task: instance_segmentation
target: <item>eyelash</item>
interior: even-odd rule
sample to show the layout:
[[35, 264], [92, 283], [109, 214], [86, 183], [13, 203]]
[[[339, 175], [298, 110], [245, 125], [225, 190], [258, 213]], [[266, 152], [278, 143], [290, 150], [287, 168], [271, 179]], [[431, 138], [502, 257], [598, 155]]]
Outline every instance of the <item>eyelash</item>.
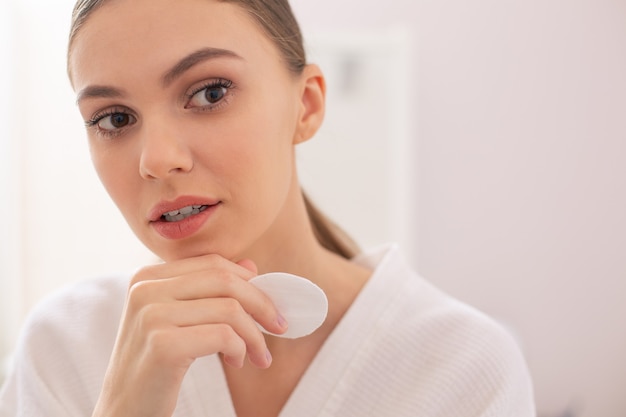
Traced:
[[88, 128], [95, 128], [98, 134], [105, 137], [110, 138], [118, 136], [125, 128], [121, 128], [113, 130], [101, 129], [98, 125], [102, 120], [108, 117], [119, 114], [125, 115], [132, 118], [136, 118], [129, 109], [122, 107], [115, 107], [104, 111], [96, 113], [93, 117], [85, 122], [85, 126]]
[[[187, 103], [184, 108], [190, 108], [196, 111], [204, 112], [205, 111], [214, 111], [219, 109], [224, 105], [228, 104], [230, 96], [230, 92], [234, 87], [232, 81], [227, 79], [222, 78], [218, 78], [206, 82], [202, 84], [198, 87], [193, 89], [187, 94]], [[216, 88], [222, 88], [226, 90], [224, 97], [214, 104], [200, 107], [196, 108], [191, 107], [187, 107], [190, 100], [197, 94], [205, 90], [212, 89]]]
[[[232, 80], [219, 78], [203, 83], [200, 87], [196, 88], [185, 94], [186, 98], [185, 108], [200, 112], [205, 112], [217, 110], [228, 103], [230, 98], [230, 91], [234, 88]], [[122, 133], [126, 126], [121, 128], [109, 130], [101, 128], [97, 125], [105, 118], [120, 114], [125, 115], [132, 118], [136, 118], [129, 109], [122, 107], [115, 107], [104, 111], [97, 113], [90, 119], [84, 122], [87, 128], [95, 128], [98, 134], [104, 137], [111, 138], [118, 136]], [[214, 104], [198, 107], [188, 107], [189, 103], [194, 96], [202, 91], [216, 88], [221, 88], [225, 89], [224, 97]]]

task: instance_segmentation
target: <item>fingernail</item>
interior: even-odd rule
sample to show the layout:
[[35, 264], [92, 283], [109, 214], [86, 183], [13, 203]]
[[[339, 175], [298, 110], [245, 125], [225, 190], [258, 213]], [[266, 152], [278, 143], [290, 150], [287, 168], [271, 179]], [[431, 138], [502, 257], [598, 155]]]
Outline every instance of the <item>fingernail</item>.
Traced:
[[269, 366], [272, 362], [273, 359], [271, 354], [269, 350], [266, 350], [266, 357], [268, 365]]
[[286, 329], [288, 326], [288, 324], [284, 317], [282, 315], [278, 314], [277, 320], [278, 324], [282, 329]]

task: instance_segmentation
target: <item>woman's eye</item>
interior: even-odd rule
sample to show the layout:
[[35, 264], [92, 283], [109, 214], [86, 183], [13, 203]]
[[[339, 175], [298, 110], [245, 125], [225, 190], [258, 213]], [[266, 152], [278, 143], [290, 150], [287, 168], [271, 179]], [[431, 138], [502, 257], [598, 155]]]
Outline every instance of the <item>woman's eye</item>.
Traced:
[[121, 113], [117, 112], [103, 117], [98, 120], [95, 124], [101, 129], [107, 131], [111, 131], [120, 129], [130, 125], [134, 124], [136, 120], [134, 116], [126, 113]]
[[231, 81], [221, 80], [203, 87], [190, 95], [188, 103], [185, 107], [188, 108], [211, 108], [223, 100], [227, 96], [228, 92], [232, 85]]
[[194, 94], [190, 99], [188, 107], [201, 107], [218, 103], [225, 96], [227, 91], [225, 87], [217, 86], [219, 87], [208, 87]]

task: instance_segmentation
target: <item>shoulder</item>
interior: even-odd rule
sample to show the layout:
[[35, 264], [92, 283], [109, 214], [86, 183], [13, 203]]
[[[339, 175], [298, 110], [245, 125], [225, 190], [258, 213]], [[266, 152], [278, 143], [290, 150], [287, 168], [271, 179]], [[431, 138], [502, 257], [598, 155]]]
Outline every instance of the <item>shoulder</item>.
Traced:
[[97, 398], [115, 339], [119, 320], [124, 305], [128, 276], [117, 275], [107, 277], [88, 279], [60, 289], [43, 299], [29, 314], [23, 326], [13, 358], [10, 371], [0, 396], [0, 401], [7, 410], [14, 410], [17, 415], [84, 415], [90, 411]]
[[40, 360], [47, 361], [53, 356], [65, 356], [79, 359], [81, 355], [91, 356], [96, 355], [108, 355], [113, 344], [124, 303], [129, 276], [118, 275], [87, 279], [64, 287], [50, 294], [33, 308], [24, 323], [16, 352], [16, 361], [22, 355], [30, 356], [29, 360], [36, 362]]
[[376, 356], [384, 354], [393, 372], [389, 373], [399, 386], [409, 396], [420, 393], [431, 399], [436, 398], [442, 402], [432, 405], [438, 408], [448, 409], [449, 413], [440, 415], [511, 415], [530, 416], [534, 412], [532, 386], [526, 363], [517, 341], [510, 329], [477, 309], [445, 293], [420, 276], [406, 264], [394, 248], [378, 263], [373, 278], [379, 294], [387, 292], [388, 299], [377, 323]]
[[79, 337], [84, 341], [86, 334], [101, 332], [111, 328], [115, 331], [124, 303], [129, 277], [121, 274], [87, 279], [64, 287], [57, 290], [46, 297], [34, 307], [25, 321], [23, 335], [26, 339], [59, 336], [72, 338]]
[[466, 352], [472, 348], [490, 350], [495, 347], [507, 351], [512, 350], [519, 353], [519, 349], [511, 331], [501, 323], [479, 310], [447, 294], [425, 279], [407, 264], [397, 247], [391, 246], [378, 258], [374, 271], [363, 298], [371, 305], [379, 304], [380, 323], [389, 336], [393, 333], [414, 339], [424, 339], [428, 342], [419, 345], [425, 348], [432, 348], [439, 352], [454, 352], [457, 346]]
[[509, 372], [512, 367], [525, 367], [521, 351], [512, 330], [476, 308], [446, 294], [416, 274], [407, 274], [404, 286], [395, 294], [394, 301], [388, 306], [386, 322], [391, 324], [384, 329], [388, 337], [406, 340], [407, 347], [411, 347], [420, 358], [427, 362], [437, 362], [439, 369], [450, 367], [457, 370], [464, 369], [481, 374], [487, 369], [501, 371], [501, 376]]

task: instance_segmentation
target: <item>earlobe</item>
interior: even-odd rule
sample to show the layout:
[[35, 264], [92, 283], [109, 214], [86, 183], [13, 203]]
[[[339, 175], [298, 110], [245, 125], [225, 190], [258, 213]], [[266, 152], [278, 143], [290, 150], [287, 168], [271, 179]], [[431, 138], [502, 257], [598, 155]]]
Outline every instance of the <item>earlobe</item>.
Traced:
[[324, 77], [319, 67], [315, 65], [310, 64], [305, 67], [301, 76], [303, 80], [300, 99], [301, 109], [298, 119], [298, 124], [296, 133], [294, 137], [294, 144], [304, 142], [311, 138], [318, 130], [323, 122], [325, 111], [325, 102], [326, 86]]

